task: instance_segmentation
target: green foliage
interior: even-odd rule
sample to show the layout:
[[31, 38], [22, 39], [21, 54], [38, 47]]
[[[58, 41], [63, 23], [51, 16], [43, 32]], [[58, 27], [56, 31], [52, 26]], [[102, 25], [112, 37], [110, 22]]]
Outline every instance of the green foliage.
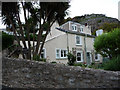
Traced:
[[102, 21], [103, 20], [98, 20], [97, 23], [101, 23]]
[[76, 58], [73, 54], [69, 52], [67, 56], [68, 56], [68, 65], [74, 65], [74, 64], [76, 60]]
[[84, 63], [75, 63], [74, 66], [86, 67], [88, 66]]
[[105, 33], [101, 35], [96, 38], [94, 43], [94, 47], [96, 51], [96, 52], [100, 53], [103, 57], [105, 57], [109, 56], [109, 58], [115, 57], [120, 54], [120, 28], [117, 28], [112, 31], [106, 34], [107, 33]]
[[[30, 41], [34, 40], [33, 39], [33, 34], [30, 34]], [[37, 39], [37, 35], [35, 33], [34, 38], [35, 42]], [[25, 36], [25, 40], [28, 40], [27, 35]]]
[[92, 64], [88, 66], [88, 68], [101, 69], [103, 69], [104, 65], [104, 63], [90, 63]]
[[56, 64], [58, 62], [53, 61], [50, 63]]
[[120, 55], [117, 57], [113, 58], [106, 63], [104, 65], [104, 69], [107, 70], [116, 71], [120, 71]]
[[104, 30], [105, 32], [109, 32], [113, 30], [115, 28], [120, 28], [120, 24], [118, 23], [105, 23], [100, 27], [99, 28]]
[[2, 32], [2, 50], [6, 48], [7, 48], [12, 45], [14, 40], [14, 36], [10, 35], [7, 34]]
[[39, 55], [35, 55], [34, 57], [33, 55], [33, 60], [37, 61], [41, 61], [46, 62], [46, 59], [44, 58], [40, 58], [40, 56]]
[[41, 58], [40, 61], [46, 62], [46, 59], [45, 58]]
[[38, 61], [40, 61], [40, 56], [36, 55], [34, 57], [33, 55], [33, 60]]

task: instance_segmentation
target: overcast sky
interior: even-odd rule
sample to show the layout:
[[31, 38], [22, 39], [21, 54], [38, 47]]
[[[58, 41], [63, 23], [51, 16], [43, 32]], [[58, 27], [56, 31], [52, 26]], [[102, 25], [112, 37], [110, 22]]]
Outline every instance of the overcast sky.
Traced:
[[[71, 0], [70, 4], [71, 6], [69, 9], [69, 16], [66, 17], [71, 17], [80, 16], [86, 14], [93, 14], [91, 13], [98, 14], [104, 14], [109, 17], [117, 18], [118, 20], [118, 3], [120, 0]], [[6, 26], [1, 25], [1, 20], [0, 22], [0, 28], [4, 28]]]
[[69, 16], [71, 17], [84, 15], [85, 14], [93, 14], [91, 13], [98, 14], [104, 14], [109, 17], [117, 18], [118, 20], [118, 3], [120, 0], [71, 0], [71, 4], [70, 2], [71, 7], [69, 9], [70, 13], [69, 11], [70, 15]]

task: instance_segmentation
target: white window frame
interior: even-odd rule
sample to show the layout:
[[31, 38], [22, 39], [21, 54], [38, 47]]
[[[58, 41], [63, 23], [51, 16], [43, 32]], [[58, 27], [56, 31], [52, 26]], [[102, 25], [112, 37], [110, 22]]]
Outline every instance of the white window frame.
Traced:
[[[83, 32], [83, 26], [80, 26], [80, 32]], [[81, 31], [81, 29], [82, 29], [82, 30]]]
[[[73, 31], [77, 31], [77, 25], [74, 24], [72, 24], [72, 27], [74, 27], [72, 28]], [[76, 26], [76, 29], [75, 29]], [[74, 28], [74, 29], [73, 28]]]
[[[76, 51], [76, 62], [83, 62], [83, 52], [81, 51]], [[77, 61], [77, 53], [81, 53], [81, 61]]]
[[[87, 51], [87, 53], [90, 53], [90, 62], [92, 62], [92, 58], [91, 51]], [[86, 58], [87, 58], [87, 57], [86, 56]]]
[[[66, 59], [67, 57], [68, 52], [67, 49], [63, 49], [56, 48], [55, 55], [56, 55], [56, 59]], [[61, 50], [66, 51], [66, 57], [64, 57], [64, 52], [63, 53], [63, 57], [61, 57], [61, 51], [63, 51]], [[57, 50], [59, 50], [59, 57], [57, 57]]]
[[101, 54], [94, 53], [97, 54], [98, 59], [95, 58], [95, 57], [94, 55], [95, 60], [96, 61], [100, 61], [99, 56]]
[[[46, 58], [46, 50], [47, 49], [43, 48], [44, 52], [44, 58]], [[41, 53], [42, 53], [42, 52], [41, 51]], [[41, 56], [40, 55], [40, 57], [41, 57]]]
[[[82, 45], [82, 41], [81, 36], [79, 36], [79, 35], [75, 35], [75, 41], [76, 45]], [[76, 37], [78, 36], [80, 41], [80, 44], [77, 44], [77, 40]]]
[[[56, 56], [56, 59], [60, 58], [60, 49], [58, 48], [57, 47], [55, 52]], [[57, 53], [58, 55], [57, 50], [59, 50], [59, 57], [57, 57]]]

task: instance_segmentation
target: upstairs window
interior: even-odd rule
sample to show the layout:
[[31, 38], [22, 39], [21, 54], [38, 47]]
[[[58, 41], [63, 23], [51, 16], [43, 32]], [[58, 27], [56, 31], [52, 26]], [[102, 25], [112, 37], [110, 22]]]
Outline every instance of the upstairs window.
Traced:
[[76, 25], [72, 25], [72, 29], [73, 31], [77, 31], [77, 26]]
[[81, 37], [80, 36], [76, 36], [76, 45], [81, 45]]
[[80, 32], [83, 32], [83, 28], [84, 27], [80, 26]]

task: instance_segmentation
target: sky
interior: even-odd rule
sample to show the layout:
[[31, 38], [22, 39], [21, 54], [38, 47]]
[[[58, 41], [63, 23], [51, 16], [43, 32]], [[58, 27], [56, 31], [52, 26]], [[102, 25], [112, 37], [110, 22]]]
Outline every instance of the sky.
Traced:
[[98, 14], [104, 14], [109, 17], [117, 18], [118, 20], [118, 3], [120, 0], [71, 0], [70, 4], [71, 6], [69, 9], [69, 16], [67, 17], [71, 16], [70, 17], [80, 16], [86, 14], [93, 14], [91, 13]]
[[[68, 9], [69, 11], [69, 15], [65, 18], [70, 17], [72, 17], [79, 16], [87, 14], [94, 14], [92, 13], [97, 14], [104, 14], [109, 17], [117, 18], [118, 20], [118, 3], [120, 0], [71, 0], [70, 5], [72, 6]], [[1, 25], [1, 20], [0, 23], [0, 28], [5, 28], [5, 26], [3, 25]]]

